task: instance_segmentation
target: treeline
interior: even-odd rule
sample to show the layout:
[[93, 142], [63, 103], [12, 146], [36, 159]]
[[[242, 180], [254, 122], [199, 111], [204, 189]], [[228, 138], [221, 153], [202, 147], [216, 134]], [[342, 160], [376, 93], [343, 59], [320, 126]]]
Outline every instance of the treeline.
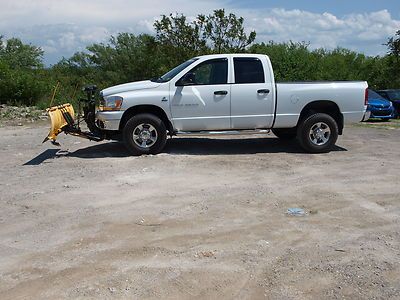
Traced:
[[387, 41], [388, 55], [372, 57], [342, 48], [331, 50], [321, 49], [311, 50], [309, 43], [301, 42], [276, 43], [272, 41], [265, 43], [254, 43], [257, 33], [253, 31], [247, 35], [243, 25], [244, 19], [233, 14], [227, 14], [221, 8], [208, 15], [198, 15], [195, 20], [189, 22], [184, 15], [175, 15], [163, 16], [154, 23], [155, 35], [123, 33], [111, 37], [108, 43], [99, 43], [88, 46], [85, 52], [78, 52], [69, 58], [64, 58], [50, 69], [43, 66], [43, 52], [39, 47], [24, 44], [17, 38], [5, 40], [0, 36], [0, 103], [23, 105], [37, 105], [43, 108], [47, 107], [54, 87], [60, 82], [55, 103], [71, 102], [73, 97], [81, 96], [81, 89], [85, 84], [94, 83], [101, 88], [121, 83], [158, 77], [173, 67], [194, 56], [215, 53], [233, 53], [244, 52], [266, 54], [270, 56], [277, 81], [338, 80], [367, 80], [372, 88], [400, 88], [400, 30]]

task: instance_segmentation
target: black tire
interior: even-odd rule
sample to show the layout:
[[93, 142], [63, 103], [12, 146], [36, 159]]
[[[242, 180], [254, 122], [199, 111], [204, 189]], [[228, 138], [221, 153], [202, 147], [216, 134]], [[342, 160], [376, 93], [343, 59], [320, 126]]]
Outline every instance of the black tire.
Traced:
[[[332, 149], [336, 142], [338, 137], [338, 126], [335, 120], [329, 115], [322, 113], [317, 113], [307, 117], [301, 122], [298, 127], [297, 134], [298, 140], [301, 147], [306, 151], [312, 153], [323, 153], [328, 152]], [[321, 128], [321, 132], [317, 132], [318, 128]]]
[[[156, 116], [152, 114], [138, 114], [129, 119], [125, 125], [123, 129], [123, 140], [126, 147], [132, 155], [153, 154], [157, 154], [161, 152], [164, 148], [166, 144], [167, 137], [167, 133], [165, 125], [161, 119]], [[140, 133], [144, 134], [142, 140]], [[134, 132], [136, 137], [138, 138], [134, 138]]]
[[274, 135], [283, 140], [290, 140], [296, 138], [297, 134], [297, 132], [296, 128], [285, 128], [283, 129], [272, 129], [272, 131], [274, 134]]

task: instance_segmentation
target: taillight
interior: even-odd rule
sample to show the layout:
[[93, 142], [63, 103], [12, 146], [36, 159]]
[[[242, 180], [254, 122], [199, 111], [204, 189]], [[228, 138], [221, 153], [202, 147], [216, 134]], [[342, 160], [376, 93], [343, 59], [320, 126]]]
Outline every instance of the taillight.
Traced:
[[368, 105], [368, 88], [366, 88], [365, 91], [365, 98], [364, 105]]

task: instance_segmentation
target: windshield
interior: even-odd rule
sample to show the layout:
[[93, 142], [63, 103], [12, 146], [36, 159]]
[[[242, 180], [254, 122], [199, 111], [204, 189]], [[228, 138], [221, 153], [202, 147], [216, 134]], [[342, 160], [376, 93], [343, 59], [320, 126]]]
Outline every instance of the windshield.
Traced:
[[371, 99], [379, 99], [383, 100], [382, 99], [387, 101], [386, 99], [374, 91], [372, 90], [368, 90], [368, 98]]
[[400, 100], [400, 90], [395, 90], [397, 91], [387, 91], [387, 93], [390, 99], [393, 100]]
[[194, 58], [187, 61], [176, 67], [160, 77], [156, 79], [152, 79], [151, 81], [161, 83], [170, 81], [173, 78], [179, 73], [187, 67], [197, 60], [197, 58]]

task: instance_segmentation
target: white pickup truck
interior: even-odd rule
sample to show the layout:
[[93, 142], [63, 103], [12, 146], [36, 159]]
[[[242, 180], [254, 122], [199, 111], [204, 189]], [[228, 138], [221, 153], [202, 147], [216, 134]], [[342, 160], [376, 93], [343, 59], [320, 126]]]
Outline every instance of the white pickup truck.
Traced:
[[220, 54], [195, 57], [183, 63], [157, 79], [130, 83], [115, 86], [101, 90], [102, 103], [95, 117], [97, 126], [108, 136], [122, 134], [124, 144], [134, 156], [149, 153], [155, 154], [161, 152], [166, 144], [167, 136], [185, 132], [271, 129], [278, 138], [285, 139], [296, 138], [304, 150], [314, 153], [327, 152], [334, 146], [338, 137], [343, 131], [344, 124], [358, 122], [362, 120], [366, 111], [368, 82], [313, 82], [275, 83], [273, 70], [269, 57], [265, 55], [247, 54]]

